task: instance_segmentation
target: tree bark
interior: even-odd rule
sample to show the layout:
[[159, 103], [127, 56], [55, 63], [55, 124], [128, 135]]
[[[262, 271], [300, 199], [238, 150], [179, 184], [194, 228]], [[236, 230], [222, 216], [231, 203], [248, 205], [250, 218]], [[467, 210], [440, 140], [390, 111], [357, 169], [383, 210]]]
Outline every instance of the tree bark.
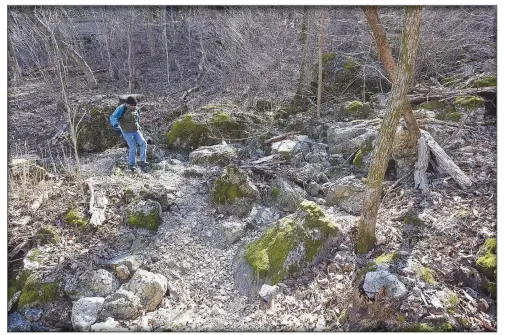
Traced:
[[[389, 45], [385, 29], [384, 28], [380, 21], [376, 6], [361, 6], [377, 46], [379, 57], [383, 63], [388, 73], [391, 80], [394, 80], [396, 68], [391, 49]], [[418, 124], [412, 112], [412, 108], [408, 102], [401, 103], [403, 104], [405, 109], [402, 113], [408, 129], [412, 136], [412, 146], [416, 143], [418, 138], [421, 136]]]
[[[89, 88], [97, 88], [97, 82], [95, 78], [91, 69], [85, 60], [72, 48], [67, 44], [61, 40], [54, 37], [59, 48], [73, 59], [79, 67], [84, 73]], [[34, 8], [29, 7], [25, 9], [28, 16], [35, 25], [41, 30], [47, 34], [53, 36], [53, 32], [35, 15]]]
[[305, 90], [305, 79], [307, 48], [308, 26], [308, 10], [307, 6], [304, 6], [302, 23], [300, 37], [300, 42], [302, 47], [302, 51], [300, 65], [299, 77], [297, 90], [293, 100], [292, 105], [296, 106], [303, 105], [305, 100], [304, 94]]
[[155, 37], [153, 32], [154, 18], [154, 10], [158, 7], [149, 7], [148, 10], [148, 41], [150, 53], [150, 58], [154, 57], [156, 53], [156, 46]]
[[162, 15], [163, 23], [163, 30], [162, 34], [163, 38], [165, 51], [166, 57], [166, 67], [167, 81], [167, 85], [170, 85], [170, 65], [169, 52], [168, 45], [167, 30], [166, 7], [163, 7], [163, 17]]
[[398, 122], [402, 112], [406, 108], [405, 103], [407, 100], [406, 95], [412, 83], [414, 66], [419, 43], [420, 28], [422, 7], [413, 6], [406, 9], [399, 64], [395, 74], [389, 101], [388, 102], [385, 115], [378, 136], [376, 145], [373, 152], [366, 185], [362, 207], [361, 217], [359, 221], [358, 234], [358, 245], [357, 249], [358, 253], [365, 253], [371, 250], [375, 243], [375, 230], [378, 210], [381, 198], [382, 184], [387, 166]]
[[133, 52], [132, 47], [133, 49], [132, 32], [132, 23], [134, 12], [133, 14], [133, 9], [130, 9], [130, 21], [128, 24], [128, 64], [129, 76], [128, 80], [129, 86], [129, 93], [133, 95], [134, 89], [134, 75], [133, 56]]
[[320, 118], [321, 99], [322, 91], [322, 59], [323, 39], [324, 35], [325, 15], [325, 11], [326, 10], [322, 9], [321, 19], [321, 23], [319, 37], [319, 45], [318, 49], [319, 59], [318, 85], [317, 104], [317, 118]]
[[424, 137], [418, 138], [418, 160], [415, 165], [414, 178], [415, 184], [415, 188], [421, 190], [422, 195], [427, 195], [429, 192], [429, 188], [428, 183], [427, 176], [426, 172], [429, 164], [429, 151]]

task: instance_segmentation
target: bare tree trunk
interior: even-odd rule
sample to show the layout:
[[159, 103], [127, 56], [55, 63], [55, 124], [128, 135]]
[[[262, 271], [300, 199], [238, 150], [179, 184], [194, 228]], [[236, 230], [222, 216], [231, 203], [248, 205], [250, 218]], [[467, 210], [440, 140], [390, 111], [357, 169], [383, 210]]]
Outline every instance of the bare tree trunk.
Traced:
[[405, 103], [407, 93], [412, 83], [415, 61], [419, 43], [420, 28], [422, 7], [408, 6], [406, 10], [399, 63], [394, 79], [389, 101], [388, 102], [385, 116], [382, 122], [376, 145], [374, 149], [368, 175], [364, 196], [360, 221], [359, 221], [357, 253], [365, 253], [369, 251], [373, 248], [375, 241], [375, 230], [378, 210], [381, 198], [382, 185], [399, 119], [402, 111], [406, 108]]
[[19, 65], [13, 45], [12, 39], [9, 30], [7, 34], [8, 36], [8, 57], [12, 72], [12, 80], [14, 81], [18, 81], [22, 76], [21, 70]]
[[[97, 88], [97, 82], [95, 78], [91, 69], [87, 63], [77, 52], [64, 42], [54, 37], [54, 38], [60, 49], [72, 58], [84, 73], [89, 88]], [[52, 31], [36, 16], [33, 7], [27, 7], [25, 10], [27, 14], [33, 23], [41, 30], [49, 35], [53, 35]]]
[[108, 68], [109, 77], [112, 78], [114, 76], [112, 64], [112, 59], [110, 51], [109, 40], [108, 36], [107, 23], [105, 12], [105, 9], [102, 9], [102, 18], [104, 26], [104, 36], [105, 46], [107, 54]]
[[134, 13], [132, 8], [130, 8], [130, 20], [128, 24], [128, 64], [129, 76], [128, 80], [129, 86], [129, 93], [132, 94], [134, 93], [134, 73], [133, 58], [133, 54], [132, 47], [133, 49], [132, 32], [132, 22]]
[[297, 106], [301, 105], [305, 99], [304, 100], [305, 84], [305, 69], [307, 53], [308, 18], [308, 7], [304, 6], [302, 23], [300, 37], [300, 42], [302, 46], [302, 51], [300, 65], [300, 70], [297, 90], [295, 96], [293, 100], [292, 105]]
[[325, 15], [325, 11], [326, 10], [322, 9], [321, 19], [321, 23], [319, 37], [319, 46], [318, 50], [319, 58], [319, 63], [318, 84], [317, 109], [317, 118], [320, 118], [321, 99], [322, 89], [322, 59], [323, 39], [324, 35]]
[[154, 10], [158, 7], [148, 7], [148, 41], [151, 59], [155, 56], [156, 52], [156, 46], [155, 37], [153, 32], [154, 18]]
[[[391, 49], [389, 45], [385, 29], [384, 28], [380, 21], [376, 6], [361, 6], [377, 46], [379, 57], [386, 69], [391, 80], [394, 80], [396, 68]], [[418, 139], [421, 135], [417, 122], [412, 112], [412, 109], [409, 103], [403, 102], [405, 109], [402, 113], [408, 129], [412, 136], [412, 145], [416, 145]]]
[[167, 81], [167, 85], [170, 85], [170, 68], [169, 51], [168, 47], [167, 28], [166, 7], [163, 7], [163, 17], [162, 15], [163, 21], [163, 38], [166, 56], [166, 67]]

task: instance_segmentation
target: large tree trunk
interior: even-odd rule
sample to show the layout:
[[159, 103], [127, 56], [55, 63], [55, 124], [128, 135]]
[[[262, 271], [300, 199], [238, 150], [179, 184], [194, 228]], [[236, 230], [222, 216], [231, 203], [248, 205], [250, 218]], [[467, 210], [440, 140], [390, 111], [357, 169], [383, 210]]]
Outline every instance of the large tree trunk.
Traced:
[[[61, 40], [55, 37], [56, 42], [61, 50], [73, 59], [81, 70], [83, 71], [89, 88], [97, 88], [97, 82], [95, 78], [91, 69], [85, 60], [72, 48], [67, 44]], [[53, 32], [36, 16], [33, 7], [27, 7], [25, 10], [28, 16], [31, 20], [40, 30], [49, 35], [53, 36]]]
[[132, 94], [134, 93], [134, 75], [133, 54], [133, 40], [132, 23], [134, 15], [133, 10], [133, 8], [130, 8], [130, 21], [128, 25], [128, 66], [129, 76], [128, 80], [129, 86], [129, 93]]
[[163, 26], [162, 37], [163, 35], [164, 46], [166, 58], [166, 64], [167, 84], [169, 87], [170, 83], [170, 66], [169, 51], [168, 47], [167, 28], [166, 7], [163, 7], [163, 13], [162, 18]]
[[[383, 63], [388, 73], [391, 80], [394, 80], [396, 68], [391, 49], [389, 45], [385, 29], [381, 23], [378, 14], [376, 6], [363, 6], [362, 8], [371, 31], [376, 43], [380, 59]], [[402, 103], [405, 109], [402, 112], [404, 118], [408, 129], [412, 137], [412, 144], [414, 147], [417, 143], [417, 139], [421, 136], [419, 128], [411, 108], [410, 103], [407, 101]]]
[[154, 22], [154, 11], [155, 11], [157, 7], [149, 7], [148, 10], [148, 41], [150, 53], [150, 57], [153, 58], [156, 54], [156, 43], [154, 34], [153, 30]]
[[422, 9], [422, 7], [407, 7], [406, 11], [399, 63], [394, 78], [389, 101], [386, 109], [386, 113], [381, 126], [369, 169], [358, 232], [358, 245], [357, 249], [358, 253], [365, 253], [369, 251], [373, 248], [375, 241], [375, 229], [378, 209], [381, 198], [382, 185], [399, 119], [403, 110], [406, 108], [405, 103], [407, 100], [406, 95], [412, 83], [414, 66], [419, 42], [419, 37]]

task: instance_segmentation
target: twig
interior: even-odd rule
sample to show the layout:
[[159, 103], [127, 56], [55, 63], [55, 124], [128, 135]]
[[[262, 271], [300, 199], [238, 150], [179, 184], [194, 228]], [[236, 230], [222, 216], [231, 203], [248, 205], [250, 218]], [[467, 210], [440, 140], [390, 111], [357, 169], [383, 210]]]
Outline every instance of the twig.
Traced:
[[298, 134], [301, 132], [297, 131], [293, 131], [291, 132], [285, 133], [271, 138], [264, 141], [265, 144], [268, 144], [280, 141], [292, 135]]

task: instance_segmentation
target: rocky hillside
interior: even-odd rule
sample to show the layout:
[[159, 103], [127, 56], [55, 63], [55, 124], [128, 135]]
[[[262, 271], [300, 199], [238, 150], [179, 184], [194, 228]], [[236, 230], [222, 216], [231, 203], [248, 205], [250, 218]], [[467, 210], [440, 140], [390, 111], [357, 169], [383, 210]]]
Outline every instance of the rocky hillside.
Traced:
[[[134, 51], [142, 130], [148, 143], [148, 167], [131, 172], [127, 165], [128, 149], [122, 137], [114, 133], [108, 120], [127, 88], [120, 58], [111, 61], [109, 71], [95, 71], [98, 87], [88, 88], [79, 71], [69, 67], [64, 101], [60, 96], [61, 88], [54, 69], [41, 66], [53, 58], [31, 59], [23, 41], [29, 37], [29, 22], [18, 11], [8, 17], [21, 26], [12, 35], [24, 72], [9, 82], [8, 97], [9, 148], [8, 191], [8, 331], [495, 331], [497, 327], [497, 201], [496, 47], [492, 40], [492, 18], [486, 18], [490, 8], [477, 8], [463, 26], [450, 24], [467, 13], [464, 7], [443, 11], [427, 8], [425, 21], [440, 23], [437, 33], [425, 25], [414, 88], [408, 94], [418, 123], [430, 147], [426, 163], [427, 183], [421, 187], [415, 181], [418, 153], [405, 145], [406, 128], [402, 119], [398, 125], [383, 189], [377, 223], [375, 248], [367, 254], [356, 253], [358, 225], [369, 166], [388, 99], [389, 81], [381, 72], [371, 44], [356, 45], [355, 40], [369, 36], [358, 9], [330, 10], [327, 17], [333, 22], [323, 56], [321, 117], [316, 117], [317, 63], [298, 45], [287, 43], [286, 35], [295, 41], [303, 29], [303, 10], [276, 10], [252, 22], [256, 9], [181, 8], [177, 11], [166, 8], [176, 35], [171, 35], [171, 84], [166, 83], [165, 59], [147, 56], [149, 47]], [[108, 52], [120, 52], [118, 25], [114, 20], [100, 20], [89, 26], [87, 17], [80, 22], [87, 28], [81, 47], [92, 68], [100, 67]], [[399, 9], [385, 8], [382, 13], [389, 34], [398, 37]], [[78, 122], [77, 162], [71, 143], [67, 114], [69, 105]], [[60, 20], [73, 23], [59, 38], [66, 39], [77, 31], [74, 20], [81, 9], [76, 7]], [[127, 33], [136, 39], [150, 29], [161, 39], [159, 26], [140, 25]], [[101, 55], [92, 47], [102, 32], [113, 39]], [[448, 45], [459, 53], [455, 57], [448, 48], [439, 48], [450, 25], [455, 37]], [[39, 17], [55, 24], [59, 7], [47, 13]], [[263, 43], [256, 37], [269, 32], [276, 37]], [[130, 17], [133, 12], [121, 7], [118, 18]], [[463, 33], [469, 28], [482, 33], [482, 38]], [[461, 174], [448, 174], [447, 161]], [[165, 19], [155, 10], [154, 23]], [[308, 51], [316, 40], [309, 33]], [[306, 28], [311, 33], [315, 21]]]

